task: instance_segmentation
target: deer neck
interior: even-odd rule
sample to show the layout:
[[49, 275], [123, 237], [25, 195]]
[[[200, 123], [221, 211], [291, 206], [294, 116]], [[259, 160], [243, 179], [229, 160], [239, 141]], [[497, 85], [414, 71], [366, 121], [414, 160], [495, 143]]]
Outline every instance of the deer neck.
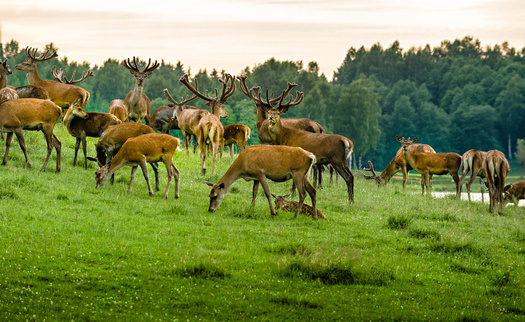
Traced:
[[405, 150], [404, 148], [403, 153], [405, 157], [406, 163], [412, 167], [413, 169], [417, 168], [415, 166], [415, 161], [411, 154], [410, 153], [408, 148]]
[[136, 83], [130, 97], [129, 105], [137, 105], [140, 101], [142, 96], [143, 90], [144, 85], [140, 85], [137, 83]]
[[63, 119], [62, 122], [65, 127], [70, 131], [70, 127], [71, 123], [75, 116], [72, 112], [72, 108], [69, 108], [65, 114]]
[[28, 83], [31, 85], [42, 86], [42, 85], [44, 82], [39, 75], [37, 68], [35, 66], [35, 69], [28, 72], [27, 71], [27, 75]]
[[384, 183], [386, 183], [400, 170], [396, 160], [394, 157], [387, 166], [381, 173], [379, 176], [383, 182]]
[[0, 89], [1, 89], [7, 86], [7, 76], [4, 70], [3, 69], [1, 74], [0, 72]]
[[257, 106], [256, 109], [257, 118], [256, 123], [256, 127], [258, 131], [259, 132], [260, 132], [261, 126], [264, 121], [267, 120], [267, 116], [262, 107], [261, 106]]

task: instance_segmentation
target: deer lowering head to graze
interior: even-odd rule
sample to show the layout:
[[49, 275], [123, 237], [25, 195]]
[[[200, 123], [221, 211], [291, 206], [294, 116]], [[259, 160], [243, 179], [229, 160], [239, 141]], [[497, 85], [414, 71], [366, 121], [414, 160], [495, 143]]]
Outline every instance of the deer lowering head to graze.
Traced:
[[87, 169], [87, 146], [86, 137], [99, 137], [108, 126], [121, 123], [119, 119], [113, 115], [108, 113], [92, 112], [84, 112], [78, 100], [76, 100], [69, 108], [63, 118], [63, 124], [71, 135], [76, 138], [76, 142], [74, 156], [73, 165], [76, 165], [78, 151], [81, 142], [84, 155], [84, 168]]
[[80, 106], [84, 109], [89, 99], [90, 95], [85, 89], [74, 85], [57, 82], [53, 80], [44, 80], [38, 75], [37, 62], [47, 61], [58, 56], [56, 52], [50, 53], [49, 49], [37, 57], [36, 54], [38, 50], [27, 47], [25, 51], [27, 58], [25, 62], [16, 65], [16, 69], [27, 73], [27, 77], [29, 84], [39, 86], [46, 90], [49, 96], [49, 99], [62, 108], [67, 109], [75, 100], [79, 100]]
[[164, 134], [151, 133], [142, 135], [129, 139], [124, 143], [119, 151], [108, 164], [104, 166], [95, 172], [96, 188], [100, 189], [104, 187], [108, 179], [115, 171], [124, 166], [132, 166], [131, 178], [128, 193], [131, 193], [133, 181], [139, 165], [141, 168], [148, 187], [149, 195], [153, 197], [153, 191], [149, 179], [147, 162], [163, 162], [166, 168], [168, 177], [166, 190], [163, 197], [165, 200], [168, 196], [172, 178], [175, 178], [175, 199], [179, 198], [179, 181], [180, 173], [173, 163], [173, 155], [180, 145], [180, 140], [172, 136]]
[[[299, 203], [295, 201], [289, 201], [285, 200], [292, 195], [290, 194], [283, 196], [277, 196], [273, 194], [272, 195], [275, 199], [275, 209], [280, 209], [287, 212], [296, 212], [299, 207]], [[303, 203], [300, 208], [299, 213], [307, 216], [314, 217], [314, 210], [312, 206], [307, 204]], [[320, 209], [317, 209], [316, 216], [322, 219], [327, 219]]]
[[348, 165], [349, 158], [353, 150], [353, 142], [344, 136], [336, 134], [314, 133], [298, 129], [287, 127], [282, 124], [281, 115], [287, 112], [290, 107], [299, 104], [302, 100], [303, 96], [303, 92], [297, 92], [295, 100], [291, 96], [289, 102], [285, 104], [282, 102], [284, 95], [282, 95], [277, 107], [272, 107], [267, 93], [267, 106], [272, 108], [268, 108], [268, 129], [273, 141], [282, 145], [300, 147], [314, 154], [318, 165], [325, 165], [330, 164], [334, 169], [346, 182], [349, 202], [354, 203], [353, 193], [353, 187], [354, 177]]
[[483, 197], [484, 187], [483, 178], [487, 178], [482, 169], [482, 164], [486, 154], [486, 152], [472, 149], [464, 153], [462, 157], [462, 174], [460, 178], [459, 184], [460, 188], [460, 194], [462, 189], [462, 183], [467, 174], [470, 172], [471, 174], [470, 178], [466, 185], [468, 197], [469, 202], [471, 200], [470, 189], [472, 184], [476, 177], [480, 177], [480, 184], [481, 188], [482, 202], [484, 202]]
[[[65, 74], [64, 68], [60, 68], [57, 72], [56, 67], [57, 66], [53, 66], [51, 72], [55, 81], [62, 83], [69, 84], [74, 84], [79, 83], [88, 78], [95, 75], [94, 74], [91, 70], [84, 72], [81, 78], [77, 80], [74, 80], [75, 75], [75, 71], [73, 71], [71, 78], [72, 79], [68, 79]], [[61, 80], [63, 76], [64, 80]]]
[[482, 164], [482, 169], [486, 176], [490, 201], [489, 212], [495, 212], [499, 205], [499, 214], [504, 214], [503, 208], [504, 204], [503, 200], [503, 196], [505, 184], [505, 180], [510, 170], [509, 164], [503, 152], [496, 150], [492, 150], [487, 152]]
[[128, 110], [126, 105], [124, 101], [120, 99], [115, 99], [111, 101], [110, 106], [108, 110], [108, 113], [115, 115], [121, 122], [123, 122], [127, 121], [128, 117]]
[[512, 183], [504, 187], [504, 191], [503, 202], [504, 204], [510, 202], [514, 203], [515, 207], [519, 205], [519, 200], [524, 199], [525, 199], [525, 180], [521, 180]]
[[123, 62], [125, 69], [126, 67], [135, 78], [136, 82], [133, 90], [128, 93], [125, 98], [125, 103], [128, 109], [128, 120], [140, 123], [143, 118], [148, 126], [150, 122], [151, 105], [150, 100], [143, 92], [144, 83], [147, 78], [150, 77], [154, 70], [158, 68], [161, 65], [155, 61], [151, 66], [151, 57], [148, 62], [148, 63], [144, 69], [140, 72], [135, 56], [132, 62], [129, 58]]
[[44, 100], [29, 98], [4, 101], [0, 106], [0, 132], [7, 132], [6, 145], [6, 149], [2, 165], [7, 163], [8, 152], [13, 139], [13, 132], [17, 136], [21, 150], [23, 151], [25, 157], [27, 168], [31, 168], [27, 153], [23, 134], [23, 130], [27, 130], [42, 131], [46, 140], [47, 148], [47, 154], [43, 165], [40, 171], [45, 171], [53, 148], [55, 148], [57, 155], [56, 168], [56, 172], [61, 171], [61, 142], [55, 135], [53, 131], [56, 123], [60, 117], [61, 111], [60, 107], [48, 100]]
[[396, 136], [397, 140], [402, 144], [403, 151], [407, 162], [416, 172], [421, 174], [422, 193], [424, 194], [425, 187], [426, 187], [428, 195], [431, 195], [432, 180], [431, 175], [441, 175], [450, 174], [455, 182], [456, 188], [456, 197], [459, 198], [459, 177], [458, 173], [461, 166], [461, 156], [456, 153], [425, 153], [425, 152], [413, 155], [409, 153], [409, 146], [415, 142], [419, 138], [407, 139]]
[[[412, 168], [406, 161], [403, 148], [401, 147], [397, 152], [395, 156], [381, 173], [380, 175], [377, 175], [374, 170], [373, 164], [370, 160], [368, 161], [370, 168], [362, 170], [367, 171], [371, 171], [372, 175], [364, 175], [365, 179], [374, 179], [379, 186], [383, 186], [387, 184], [390, 180], [397, 172], [402, 171], [403, 176], [402, 185], [404, 190], [405, 188], [408, 177], [408, 173]], [[418, 154], [422, 152], [429, 153], [435, 153], [434, 149], [430, 145], [424, 144], [416, 144], [418, 143], [409, 145], [408, 150], [411, 155]]]
[[267, 198], [272, 216], [276, 215], [275, 211], [272, 204], [271, 195], [267, 179], [277, 182], [283, 182], [292, 179], [298, 188], [299, 196], [299, 206], [296, 210], [294, 218], [298, 215], [307, 193], [312, 200], [313, 214], [317, 214], [316, 201], [316, 190], [308, 180], [308, 173], [315, 162], [315, 156], [311, 153], [300, 148], [283, 146], [278, 145], [274, 146], [264, 146], [260, 145], [246, 148], [237, 157], [221, 179], [215, 184], [205, 182], [212, 187], [209, 195], [210, 199], [210, 203], [208, 211], [215, 212], [221, 203], [230, 186], [237, 180], [242, 178], [247, 181], [254, 181], [252, 193], [252, 207], [254, 206], [259, 186], [261, 184]]
[[243, 124], [231, 124], [224, 126], [223, 140], [221, 144], [221, 157], [224, 150], [224, 146], [228, 146], [230, 153], [230, 157], [233, 158], [233, 149], [234, 151], [233, 145], [236, 144], [238, 145], [241, 151], [245, 149], [247, 145], [248, 140], [250, 139], [251, 129], [247, 126]]

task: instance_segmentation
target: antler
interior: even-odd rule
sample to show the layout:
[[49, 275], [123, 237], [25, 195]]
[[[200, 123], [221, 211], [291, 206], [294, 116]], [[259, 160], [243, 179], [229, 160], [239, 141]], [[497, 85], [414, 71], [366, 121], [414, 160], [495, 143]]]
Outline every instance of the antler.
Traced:
[[371, 171], [372, 175], [365, 175], [364, 173], [364, 177], [367, 179], [375, 179], [377, 176], [372, 163], [369, 159], [368, 163], [370, 167], [369, 169], [365, 168], [362, 170], [367, 171]]
[[174, 99], [172, 97], [169, 93], [168, 89], [164, 89], [164, 94], [167, 99], [171, 102], [175, 104], [175, 105], [182, 106], [197, 98], [197, 95], [194, 94], [192, 97], [189, 97], [189, 95], [186, 96], [186, 100], [183, 100], [183, 98], [181, 98], [181, 102], [179, 103]]
[[[222, 85], [222, 89], [221, 96], [219, 100], [222, 103], [226, 102], [226, 100], [234, 94], [236, 88], [235, 83], [235, 79], [232, 75], [228, 74], [224, 74], [226, 79], [227, 80], [219, 79], [219, 81]], [[231, 83], [227, 89], [225, 88], [229, 85], [228, 84], [231, 80]]]
[[133, 72], [143, 73], [150, 74], [157, 68], [161, 65], [155, 60], [155, 61], [152, 66], [151, 63], [151, 58], [149, 58], [148, 63], [142, 72], [141, 70], [140, 72], [135, 56], [133, 56], [133, 63], [129, 58], [123, 62], [124, 66], [128, 69]]
[[[282, 114], [287, 112], [290, 107], [295, 106], [301, 103], [304, 97], [304, 93], [302, 92], [297, 91], [296, 93], [296, 97], [297, 98], [293, 99], [293, 96], [290, 96], [289, 100], [286, 104], [282, 105], [283, 99], [288, 95], [284, 95], [292, 89], [287, 88], [289, 89], [284, 90], [282, 94], [278, 97], [274, 99], [270, 100], [269, 97], [268, 90], [266, 90], [266, 104], [268, 104], [270, 108], [278, 109], [281, 113]], [[279, 104], [275, 107], [273, 107], [271, 101], [279, 99]]]
[[43, 53], [40, 56], [36, 57], [37, 49], [35, 48], [26, 47], [25, 51], [27, 57], [35, 61], [46, 61], [56, 57], [58, 57], [58, 55], [55, 50], [52, 54], [49, 54], [50, 49], [47, 50]]
[[[51, 71], [55, 81], [68, 84], [75, 84], [81, 82], [86, 79], [92, 76], [94, 76], [94, 73], [90, 70], [84, 72], [81, 78], [77, 80], [74, 80], [75, 72], [76, 71], [73, 71], [71, 79], [68, 79], [65, 75], [65, 71], [61, 68], [60, 68], [57, 73], [56, 68], [56, 66], [53, 66]], [[62, 77], [64, 77], [64, 81], [62, 81]]]
[[[246, 75], [242, 75], [237, 77], [239, 79], [240, 87], [241, 91], [248, 97], [253, 100], [255, 104], [260, 105], [265, 108], [270, 108], [283, 98], [287, 96], [291, 91], [294, 88], [298, 86], [296, 83], [292, 83], [288, 82], [288, 86], [281, 95], [275, 98], [271, 98], [269, 101], [270, 103], [262, 101], [260, 97], [261, 93], [260, 94], [261, 87], [254, 87], [250, 90], [246, 84], [246, 80], [247, 76]], [[253, 95], [252, 93], [253, 90]]]
[[64, 71], [61, 67], [57, 72], [55, 64], [52, 68], [51, 72], [55, 81], [62, 82], [62, 76], [64, 75]]

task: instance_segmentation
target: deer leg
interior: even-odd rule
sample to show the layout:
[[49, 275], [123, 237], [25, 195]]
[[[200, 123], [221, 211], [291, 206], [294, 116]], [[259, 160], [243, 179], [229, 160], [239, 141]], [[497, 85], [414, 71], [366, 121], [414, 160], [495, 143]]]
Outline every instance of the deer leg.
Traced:
[[462, 199], [460, 198], [461, 194], [461, 186], [459, 184], [459, 179], [460, 179], [457, 173], [452, 173], [452, 177], [455, 183], [456, 187], [456, 198], [458, 199]]
[[155, 191], [160, 191], [159, 175], [158, 168], [158, 164], [155, 162], [151, 162], [153, 163], [150, 163], [153, 169], [155, 177]]
[[3, 160], [2, 165], [6, 165], [8, 156], [9, 149], [11, 144], [13, 140], [13, 132], [8, 132], [6, 138], [6, 150], [4, 155], [4, 159]]
[[350, 170], [347, 163], [346, 162], [343, 162], [339, 163], [331, 163], [335, 170], [345, 181], [347, 185], [348, 196], [348, 200], [350, 203], [354, 203], [353, 194], [354, 196], [354, 188], [353, 190], [354, 182], [354, 177]]
[[26, 161], [27, 168], [30, 169], [31, 167], [31, 165], [28, 158], [25, 142], [22, 128], [18, 128], [14, 131], [18, 139], [20, 147], [22, 150], [24, 154]]
[[265, 193], [270, 207], [271, 215], [272, 217], [276, 216], [276, 215], [272, 202], [272, 198], [268, 184], [266, 177], [262, 174], [259, 179], [259, 181], [261, 184]]
[[83, 137], [82, 138], [82, 147], [84, 155], [84, 167], [87, 171], [88, 166], [87, 157], [87, 141], [85, 136]]
[[163, 196], [163, 199], [167, 199], [171, 183], [172, 177], [174, 175], [172, 167], [172, 163], [168, 161], [169, 162], [165, 162], [165, 165], [167, 173], [167, 183], [166, 190]]
[[403, 167], [402, 169], [402, 173], [403, 177], [402, 182], [403, 190], [405, 190], [407, 179], [408, 181], [408, 172], [406, 168], [407, 167]]
[[179, 197], [179, 188], [180, 172], [173, 163], [171, 166], [172, 168], [172, 172], [175, 179], [175, 199], [178, 199]]
[[44, 129], [43, 132], [47, 147], [47, 151], [45, 160], [44, 161], [43, 165], [40, 171], [43, 172], [45, 172], [49, 158], [53, 149], [54, 144], [53, 133], [53, 132], [50, 133], [47, 131], [44, 132]]
[[132, 189], [133, 182], [138, 168], [138, 166], [132, 166], [130, 181], [130, 184], [128, 190], [128, 194], [131, 193]]
[[257, 196], [259, 186], [259, 182], [258, 180], [254, 180], [254, 183], [252, 191], [252, 202], [251, 207], [254, 207], [255, 205], [255, 200]]
[[216, 174], [216, 170], [217, 154], [217, 147], [212, 142], [211, 146], [213, 150], [213, 163], [212, 174]]
[[57, 155], [56, 164], [56, 168], [55, 172], [60, 172], [61, 170], [61, 143], [57, 136], [53, 133], [52, 137], [53, 141], [53, 145], [55, 148]]
[[305, 187], [306, 191], [309, 195], [312, 202], [313, 212], [313, 219], [318, 219], [317, 215], [316, 198], [316, 190], [311, 184], [308, 180], [305, 180]]
[[76, 166], [77, 159], [77, 155], [80, 145], [81, 139], [77, 137], [76, 140], [75, 148], [74, 153], [74, 158], [73, 165]]
[[145, 178], [148, 187], [149, 195], [152, 196], [153, 196], [153, 191], [150, 183], [148, 171], [147, 164], [145, 160], [143, 160], [140, 162], [140, 166], [142, 170], [144, 178]]
[[471, 189], [471, 186], [474, 181], [476, 176], [472, 173], [470, 178], [469, 179], [469, 180], [466, 185], [468, 197], [469, 201], [471, 201], [471, 197], [470, 193]]
[[[480, 176], [480, 186], [482, 201], [483, 204], [484, 202], [484, 183], [482, 178]], [[470, 194], [469, 196], [469, 201], [470, 199]]]
[[229, 150], [231, 159], [233, 159], [234, 151], [234, 146], [233, 144], [229, 146]]
[[202, 159], [201, 166], [201, 174], [204, 175], [206, 174], [206, 154], [207, 156], [206, 149], [207, 149], [205, 139], [201, 137], [203, 135], [199, 135], [199, 140], [198, 142], [201, 153], [201, 161]]
[[[464, 168], [462, 172], [462, 174], [459, 181], [460, 189], [459, 193], [461, 194], [462, 190], [462, 186], [464, 178], [465, 178], [468, 173], [468, 169]], [[467, 192], [469, 192], [469, 187], [467, 183]], [[470, 193], [469, 195], [469, 202], [470, 200]], [[472, 176], [471, 177], [472, 179]]]

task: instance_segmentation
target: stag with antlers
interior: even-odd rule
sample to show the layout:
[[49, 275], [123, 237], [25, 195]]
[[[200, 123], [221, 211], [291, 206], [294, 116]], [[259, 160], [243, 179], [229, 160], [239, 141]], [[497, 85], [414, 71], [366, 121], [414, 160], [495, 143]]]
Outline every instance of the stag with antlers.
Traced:
[[148, 126], [150, 122], [151, 105], [150, 100], [143, 92], [144, 83], [147, 78], [150, 77], [154, 70], [158, 68], [161, 65], [156, 61], [151, 65], [151, 57], [148, 62], [148, 63], [144, 69], [140, 71], [135, 56], [132, 62], [129, 58], [123, 62], [125, 69], [126, 67], [135, 78], [136, 82], [133, 90], [127, 94], [124, 101], [128, 109], [128, 121], [140, 122], [143, 118]]

